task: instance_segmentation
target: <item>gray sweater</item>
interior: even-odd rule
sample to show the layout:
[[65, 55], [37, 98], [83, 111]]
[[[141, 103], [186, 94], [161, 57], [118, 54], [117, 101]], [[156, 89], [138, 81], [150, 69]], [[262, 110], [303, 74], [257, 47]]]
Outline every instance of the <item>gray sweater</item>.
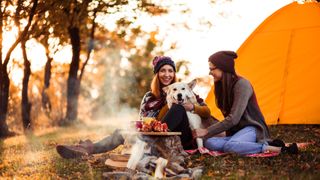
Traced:
[[226, 116], [224, 120], [216, 123], [208, 127], [208, 133], [204, 138], [209, 138], [213, 136], [222, 132], [226, 131], [227, 136], [231, 136], [243, 128], [247, 126], [252, 126], [256, 127], [257, 137], [257, 141], [262, 143], [268, 140], [270, 136], [268, 128], [266, 124], [263, 116], [258, 105], [255, 94], [251, 85], [249, 81], [241, 77], [236, 83], [233, 90], [234, 95], [232, 107], [230, 113]]

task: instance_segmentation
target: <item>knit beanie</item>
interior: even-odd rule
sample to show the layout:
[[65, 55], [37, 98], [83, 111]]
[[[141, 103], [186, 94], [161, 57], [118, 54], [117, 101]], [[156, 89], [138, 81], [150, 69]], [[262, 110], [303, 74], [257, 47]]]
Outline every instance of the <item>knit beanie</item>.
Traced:
[[209, 57], [209, 62], [210, 62], [216, 66], [219, 69], [225, 72], [229, 72], [230, 73], [235, 74], [235, 66], [234, 59], [237, 58], [237, 54], [235, 52], [231, 51], [219, 51], [213, 54]]
[[153, 60], [153, 64], [154, 68], [153, 69], [154, 74], [158, 73], [161, 67], [165, 65], [169, 65], [173, 67], [173, 68], [176, 73], [176, 69], [174, 61], [171, 61], [173, 60], [169, 57], [165, 56], [156, 56]]

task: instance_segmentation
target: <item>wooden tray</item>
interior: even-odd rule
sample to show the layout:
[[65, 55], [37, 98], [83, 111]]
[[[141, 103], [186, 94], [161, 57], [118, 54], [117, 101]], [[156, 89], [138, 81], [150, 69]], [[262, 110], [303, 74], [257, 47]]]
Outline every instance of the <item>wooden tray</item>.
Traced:
[[177, 135], [181, 135], [181, 132], [137, 132], [142, 135], [155, 136], [170, 136]]

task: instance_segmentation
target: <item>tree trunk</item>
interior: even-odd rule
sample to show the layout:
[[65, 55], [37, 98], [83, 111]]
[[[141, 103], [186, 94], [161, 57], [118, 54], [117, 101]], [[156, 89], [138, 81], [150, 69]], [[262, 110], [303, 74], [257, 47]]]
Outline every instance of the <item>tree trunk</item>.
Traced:
[[72, 27], [68, 29], [70, 38], [71, 39], [72, 51], [73, 55], [72, 57], [72, 61], [70, 65], [69, 74], [67, 84], [67, 105], [66, 122], [71, 122], [77, 119], [78, 101], [80, 86], [78, 75], [80, 56], [80, 35], [79, 28], [77, 27]]
[[5, 137], [9, 135], [9, 132], [8, 127], [6, 122], [7, 110], [8, 101], [9, 91], [9, 87], [10, 83], [6, 67], [3, 65], [2, 58], [2, 44], [3, 38], [2, 40], [3, 26], [3, 13], [1, 8], [0, 11], [0, 137]]
[[33, 5], [30, 11], [30, 12], [27, 25], [25, 26], [23, 31], [20, 33], [18, 37], [8, 50], [6, 54], [4, 59], [2, 59], [3, 54], [2, 53], [2, 36], [3, 30], [2, 32], [3, 24], [3, 13], [1, 8], [0, 13], [0, 44], [1, 44], [0, 49], [0, 102], [0, 136], [3, 137], [14, 135], [15, 133], [10, 132], [6, 123], [6, 118], [8, 109], [9, 93], [10, 80], [9, 79], [7, 70], [7, 66], [10, 60], [11, 54], [19, 43], [23, 40], [28, 33], [29, 28], [30, 26], [38, 4], [38, 0], [33, 0]]
[[2, 51], [3, 45], [2, 47], [3, 37], [3, 13], [1, 8], [0, 10], [0, 137], [7, 137], [11, 135], [11, 133], [8, 128], [8, 126], [6, 120], [8, 109], [9, 91], [10, 81], [8, 75], [7, 68], [3, 61], [2, 55], [3, 55]]
[[0, 68], [0, 137], [6, 137], [10, 135], [6, 121], [6, 119], [8, 108], [9, 90], [10, 81], [9, 80], [8, 73], [6, 67], [1, 65]]
[[31, 120], [30, 116], [31, 106], [32, 106], [28, 98], [28, 86], [31, 72], [30, 63], [30, 62], [27, 57], [26, 48], [25, 46], [26, 42], [27, 41], [23, 40], [21, 42], [21, 46], [23, 55], [24, 63], [24, 75], [22, 83], [22, 99], [21, 103], [22, 113], [22, 118], [24, 130], [28, 130], [31, 126]]
[[48, 115], [51, 111], [51, 102], [49, 97], [47, 91], [50, 85], [51, 73], [51, 63], [53, 59], [47, 53], [47, 61], [45, 66], [44, 79], [44, 87], [42, 91], [42, 107]]

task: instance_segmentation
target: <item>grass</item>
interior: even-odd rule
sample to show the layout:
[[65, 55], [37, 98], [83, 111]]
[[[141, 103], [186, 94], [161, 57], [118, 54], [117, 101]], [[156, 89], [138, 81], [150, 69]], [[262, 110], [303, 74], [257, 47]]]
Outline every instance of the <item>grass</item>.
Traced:
[[[92, 125], [88, 127], [77, 126], [47, 130], [41, 133], [17, 136], [0, 141], [0, 179], [102, 179], [102, 173], [111, 170], [103, 164], [107, 154], [100, 154], [86, 159], [66, 160], [59, 157], [55, 150], [56, 144], [71, 144], [76, 143], [81, 139], [86, 139], [99, 140], [113, 131], [114, 126]], [[204, 172], [203, 179], [270, 179], [320, 179], [320, 156], [319, 152], [320, 134], [320, 125], [281, 125], [270, 127], [271, 133], [273, 137], [281, 138], [286, 142], [313, 142], [316, 143], [303, 150], [297, 155], [291, 155], [285, 154], [270, 158], [254, 158], [242, 157], [235, 155], [229, 155], [218, 157], [212, 157], [205, 155], [196, 155], [191, 158], [190, 166], [196, 166], [200, 165], [205, 167]]]

